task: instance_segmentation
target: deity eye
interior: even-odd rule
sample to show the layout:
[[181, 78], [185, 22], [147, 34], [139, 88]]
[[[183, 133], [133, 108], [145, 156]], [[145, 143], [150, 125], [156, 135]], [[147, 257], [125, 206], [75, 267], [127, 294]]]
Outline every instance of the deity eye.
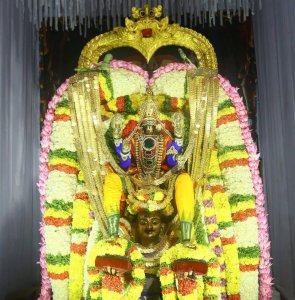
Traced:
[[140, 16], [141, 17], [145, 17], [145, 12], [146, 11], [142, 10], [139, 12]]
[[150, 17], [154, 17], [154, 11], [152, 10], [150, 10], [149, 15]]
[[160, 223], [160, 219], [156, 218], [152, 220], [153, 225], [158, 225]]
[[139, 223], [141, 225], [145, 225], [143, 226], [147, 225], [147, 220], [140, 220]]

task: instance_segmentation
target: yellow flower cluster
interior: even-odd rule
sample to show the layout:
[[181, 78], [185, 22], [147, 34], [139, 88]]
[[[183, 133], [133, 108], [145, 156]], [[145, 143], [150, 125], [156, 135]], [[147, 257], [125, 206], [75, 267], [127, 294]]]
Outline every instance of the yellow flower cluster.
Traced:
[[86, 248], [88, 241], [88, 230], [90, 229], [93, 222], [92, 218], [90, 216], [90, 204], [88, 199], [79, 199], [87, 196], [87, 195], [84, 183], [80, 183], [77, 188], [76, 198], [74, 202], [73, 209], [72, 236], [72, 250], [70, 256], [69, 281], [69, 299], [72, 300], [79, 299], [83, 297], [84, 274], [84, 268], [86, 257]]
[[[220, 286], [220, 266], [214, 253], [209, 247], [195, 243], [193, 245], [196, 247], [188, 247], [180, 243], [168, 249], [160, 259], [160, 278], [164, 300], [171, 300], [182, 299], [189, 300], [202, 299], [208, 295], [214, 299], [218, 299], [221, 293]], [[190, 278], [185, 278], [174, 273], [172, 267], [174, 262], [181, 259], [196, 260], [208, 263], [208, 271], [206, 275], [197, 275], [194, 279]], [[181, 286], [184, 279], [184, 287]]]
[[227, 242], [222, 244], [223, 254], [224, 259], [226, 268], [225, 271], [227, 283], [226, 288], [226, 293], [229, 295], [235, 295], [239, 294], [240, 290], [240, 275], [238, 254], [237, 245], [234, 236], [234, 230], [232, 220], [230, 207], [227, 196], [225, 192], [217, 155], [217, 150], [214, 149], [211, 154], [210, 166], [208, 172], [209, 183], [212, 189], [217, 188], [213, 195], [213, 201], [216, 213], [217, 223], [219, 227], [219, 231], [221, 236], [221, 240], [224, 238]]
[[[114, 240], [102, 240], [93, 245], [88, 258], [88, 263], [87, 265], [91, 299], [116, 300], [116, 299], [125, 300], [136, 300], [139, 298], [142, 291], [145, 278], [144, 268], [143, 264], [144, 260], [142, 255], [135, 245], [123, 238], [117, 238]], [[116, 291], [101, 287], [101, 282], [105, 275], [95, 268], [95, 261], [97, 256], [103, 256], [110, 255], [118, 257], [128, 257], [128, 251], [130, 251], [129, 259], [130, 259], [132, 267], [132, 273], [131, 271], [132, 278], [131, 282], [127, 282], [124, 277], [117, 275], [119, 280], [120, 280], [125, 288], [123, 294]]]
[[[217, 258], [220, 266], [224, 265], [225, 262], [223, 253], [222, 248], [219, 229], [217, 224], [216, 215], [216, 210], [213, 204], [213, 199], [211, 191], [209, 186], [208, 185], [205, 189], [204, 193], [202, 198], [204, 207], [204, 213], [206, 222], [205, 223], [207, 233], [209, 242], [211, 249], [218, 249], [219, 255]], [[226, 277], [225, 272], [221, 272], [220, 275], [221, 279], [225, 280]], [[221, 293], [225, 293], [225, 286], [221, 286]], [[208, 205], [209, 202], [212, 205]]]

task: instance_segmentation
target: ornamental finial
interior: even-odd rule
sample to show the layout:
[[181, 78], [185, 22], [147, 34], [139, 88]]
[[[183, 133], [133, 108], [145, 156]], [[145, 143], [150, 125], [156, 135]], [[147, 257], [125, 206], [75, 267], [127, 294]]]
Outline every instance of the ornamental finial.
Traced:
[[137, 19], [148, 18], [152, 19], [154, 18], [158, 18], [162, 16], [162, 6], [160, 5], [154, 7], [150, 7], [152, 6], [146, 4], [143, 8], [132, 7], [132, 17], [137, 20]]

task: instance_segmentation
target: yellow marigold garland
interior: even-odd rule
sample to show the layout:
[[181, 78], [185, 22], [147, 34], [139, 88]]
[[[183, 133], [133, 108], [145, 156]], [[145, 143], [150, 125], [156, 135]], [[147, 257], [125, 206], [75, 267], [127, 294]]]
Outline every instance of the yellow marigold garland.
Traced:
[[[117, 239], [101, 240], [95, 244], [90, 251], [87, 267], [90, 293], [90, 299], [114, 300], [118, 299], [127, 300], [137, 300], [140, 296], [145, 282], [144, 265], [144, 258], [135, 245], [131, 242], [123, 238], [115, 238]], [[132, 270], [131, 274], [132, 278], [131, 282], [127, 282], [123, 274], [111, 274], [99, 272], [99, 271], [95, 266], [95, 261], [97, 256], [105, 256], [108, 255], [112, 255], [126, 258], [127, 257], [129, 258], [132, 266]]]
[[89, 280], [87, 267], [87, 263], [89, 260], [91, 250], [96, 243], [100, 240], [101, 240], [103, 236], [99, 229], [99, 226], [97, 220], [94, 220], [92, 226], [90, 230], [85, 258], [84, 271], [84, 278], [83, 295], [84, 299], [90, 300], [89, 289]]
[[74, 203], [73, 210], [73, 219], [71, 233], [72, 231], [71, 251], [70, 258], [69, 281], [69, 300], [81, 299], [83, 295], [84, 273], [84, 268], [86, 255], [86, 251], [88, 242], [89, 234], [88, 232], [91, 227], [93, 220], [90, 216], [90, 204], [88, 196], [83, 181], [78, 186]]
[[[219, 299], [220, 295], [220, 266], [216, 257], [212, 250], [209, 247], [194, 243], [195, 248], [190, 248], [180, 243], [168, 249], [160, 259], [160, 278], [162, 289], [163, 299], [168, 300], [183, 299], [187, 300], [206, 299]], [[173, 270], [173, 263], [180, 259], [189, 259], [200, 260], [208, 263], [208, 272], [205, 276], [197, 275], [194, 279], [182, 276], [177, 280], [177, 275]]]
[[226, 290], [227, 296], [231, 299], [238, 299], [240, 290], [240, 275], [238, 254], [237, 245], [234, 234], [234, 230], [233, 225], [230, 208], [227, 195], [226, 195], [220, 169], [219, 164], [217, 157], [217, 151], [215, 148], [211, 153], [210, 166], [208, 172], [208, 180], [211, 187], [211, 191], [213, 195], [213, 201], [215, 209], [217, 221], [221, 238], [224, 260], [225, 260]]
[[216, 209], [215, 209], [212, 197], [211, 189], [209, 185], [207, 185], [204, 192], [202, 199], [204, 208], [205, 222], [208, 238], [210, 246], [216, 254], [218, 262], [221, 268], [220, 273], [221, 283], [220, 292], [225, 294], [226, 277], [225, 270], [224, 266], [225, 262], [220, 236], [220, 232], [217, 224], [216, 213]]

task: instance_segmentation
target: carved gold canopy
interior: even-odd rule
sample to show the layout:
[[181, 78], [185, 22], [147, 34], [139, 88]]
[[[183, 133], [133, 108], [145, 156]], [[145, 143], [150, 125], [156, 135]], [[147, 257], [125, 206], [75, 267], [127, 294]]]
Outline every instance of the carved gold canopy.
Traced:
[[169, 18], [158, 19], [162, 13], [162, 8], [160, 5], [152, 8], [147, 5], [140, 9], [133, 7], [132, 12], [133, 19], [125, 18], [125, 27], [116, 27], [111, 31], [97, 36], [88, 42], [82, 51], [79, 59], [78, 68], [88, 68], [90, 64], [96, 64], [103, 54], [113, 49], [123, 47], [130, 47], [135, 49], [141, 53], [148, 62], [158, 49], [165, 46], [177, 46], [189, 49], [194, 52], [200, 69], [208, 69], [217, 72], [217, 59], [213, 48], [210, 42], [202, 35], [190, 29], [182, 27], [178, 24], [169, 24]]

